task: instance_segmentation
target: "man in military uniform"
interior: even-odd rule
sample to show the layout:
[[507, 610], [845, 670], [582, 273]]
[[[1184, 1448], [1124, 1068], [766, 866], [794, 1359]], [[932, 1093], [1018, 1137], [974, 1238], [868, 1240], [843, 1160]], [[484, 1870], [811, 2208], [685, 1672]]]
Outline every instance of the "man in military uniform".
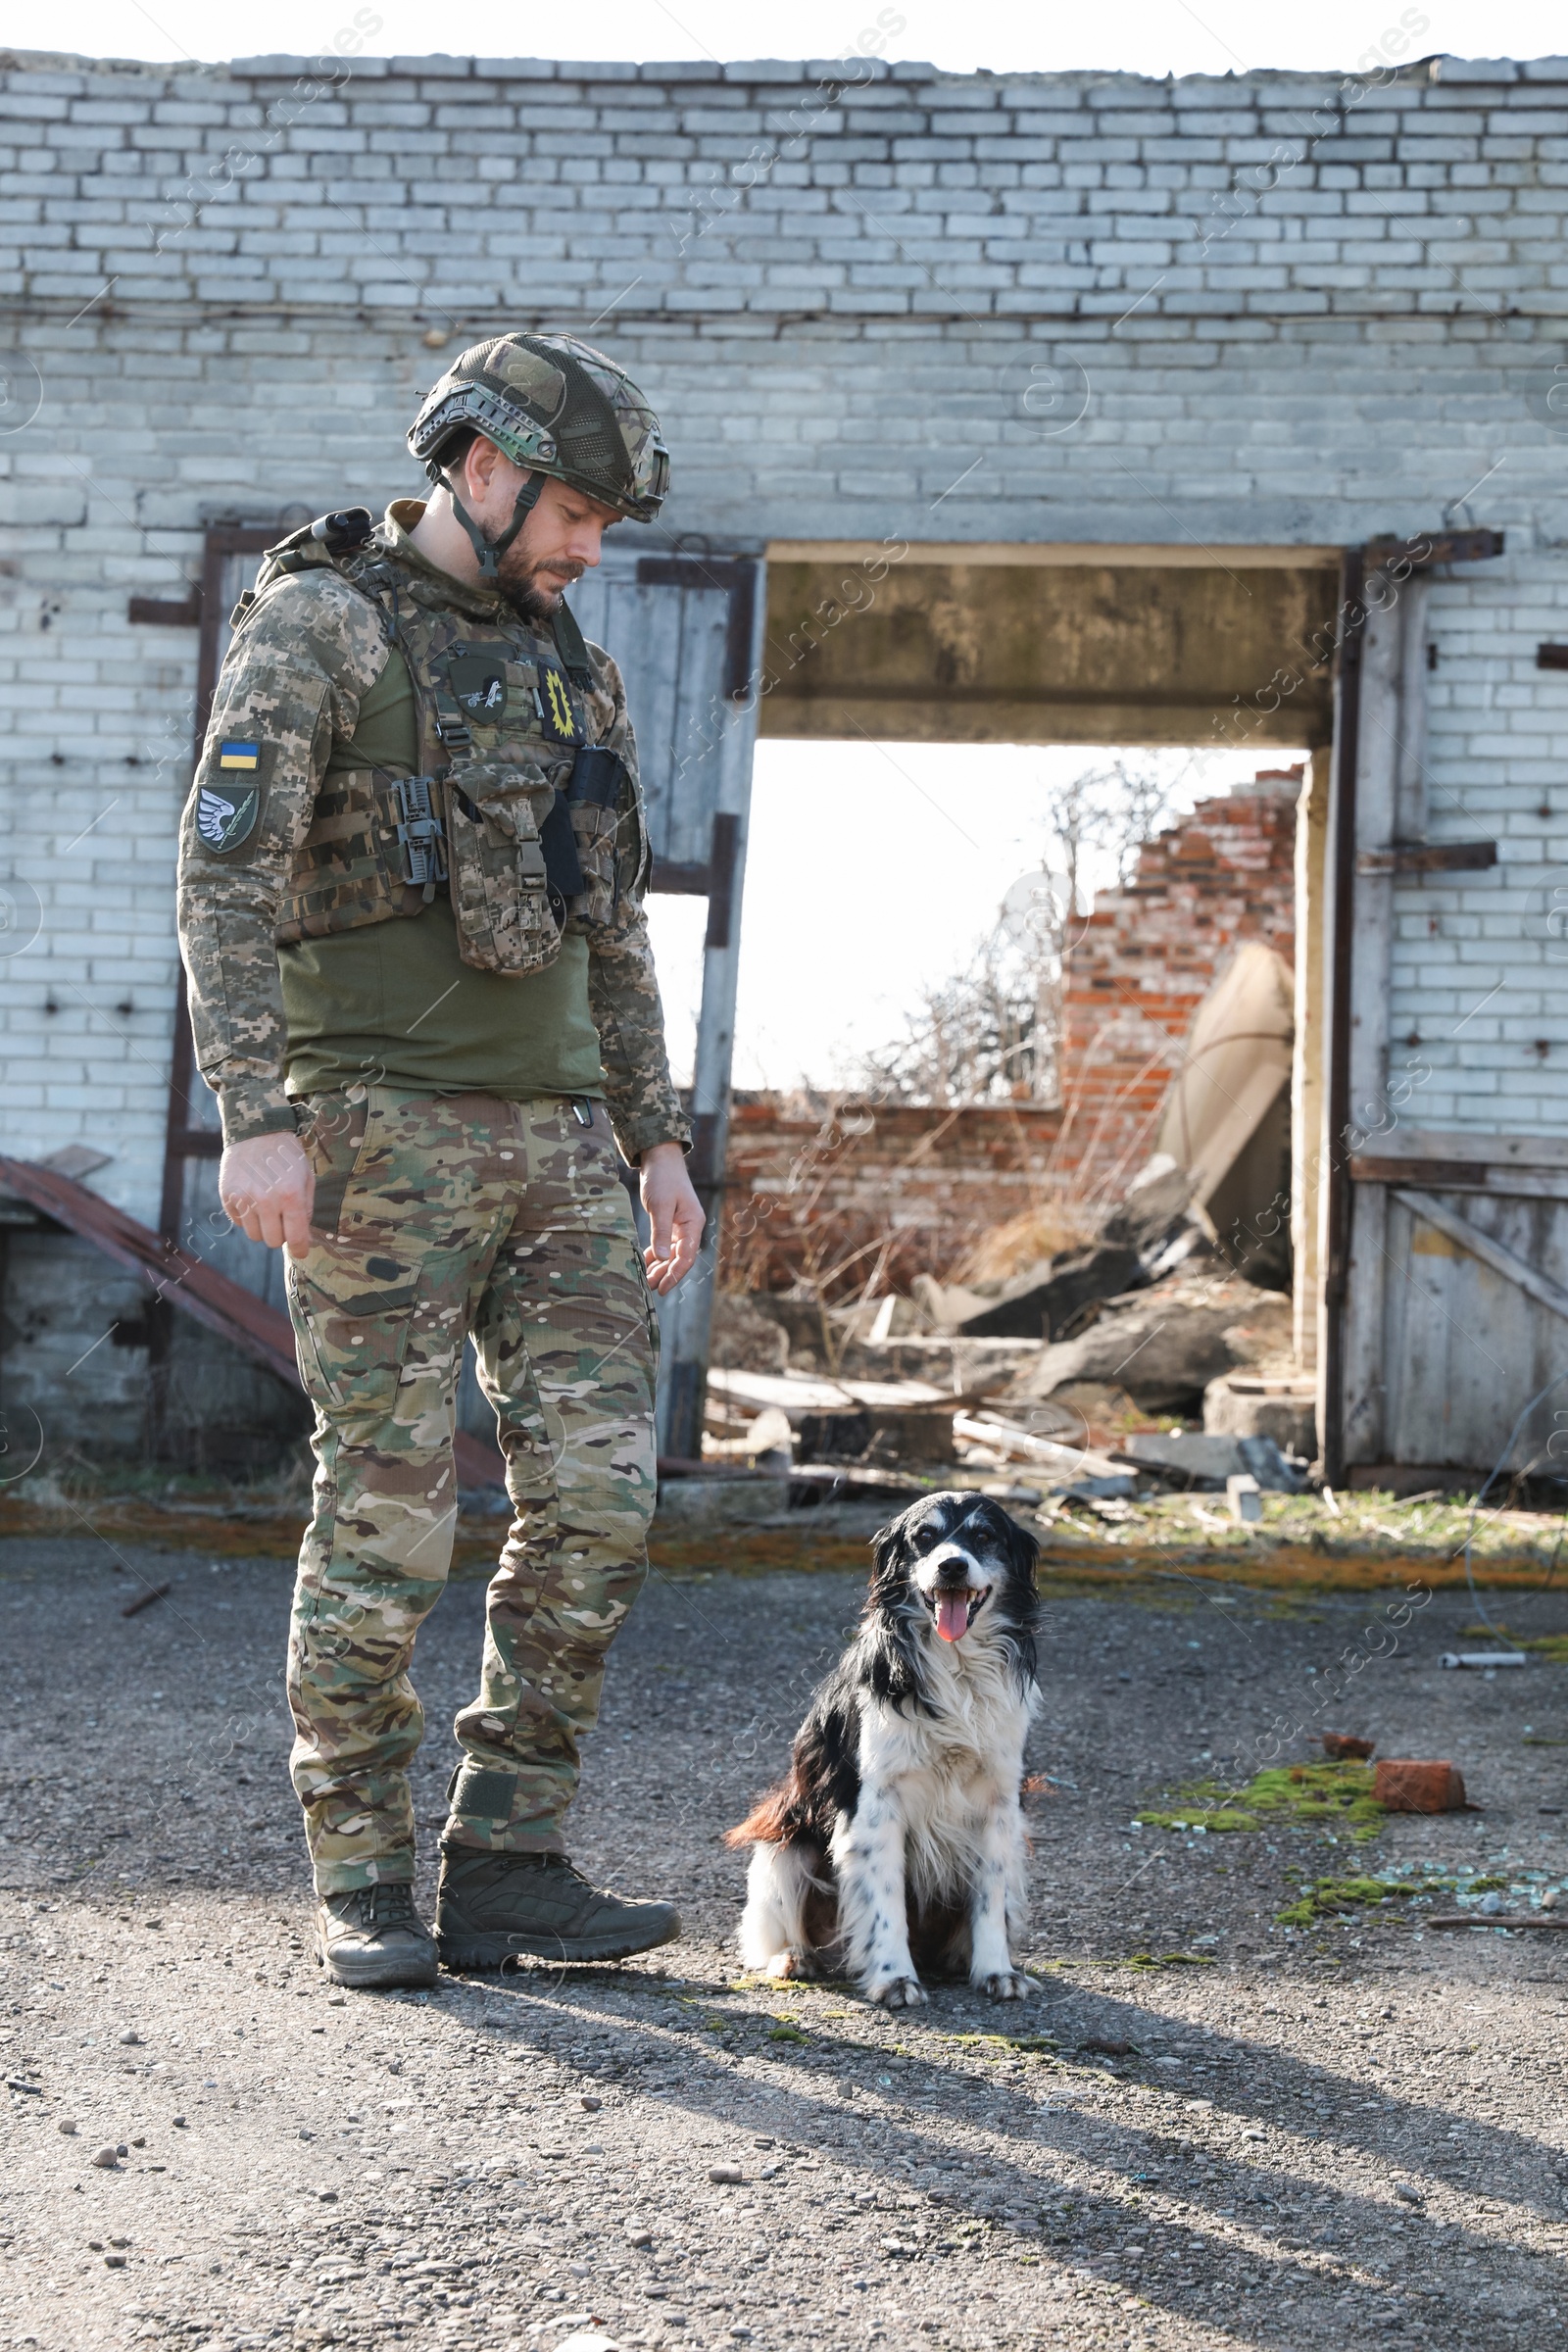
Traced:
[[[179, 924], [201, 1068], [221, 1101], [223, 1206], [254, 1240], [283, 1247], [301, 1373], [315, 1407], [315, 1511], [302, 1547], [289, 1652], [293, 1761], [318, 1888], [318, 1952], [336, 1981], [357, 1986], [429, 1984], [438, 1965], [494, 1967], [514, 1954], [608, 1960], [677, 1936], [675, 1910], [597, 1891], [565, 1859], [563, 1832], [611, 1644], [643, 1579], [655, 1490], [653, 1301], [693, 1263], [704, 1220], [683, 1164], [690, 1132], [670, 1081], [643, 904], [650, 858], [623, 683], [610, 656], [584, 643], [563, 598], [617, 519], [652, 520], [668, 483], [658, 420], [622, 370], [575, 336], [511, 334], [468, 350], [432, 390], [408, 438], [434, 485], [430, 500], [327, 516], [272, 549], [238, 612], [181, 832]], [[514, 1516], [489, 1595], [479, 1691], [459, 1716], [433, 1938], [415, 1909], [410, 1766], [423, 1724], [409, 1673], [416, 1633], [446, 1580], [455, 1529], [454, 1396], [466, 1337], [497, 1418]], [[638, 1169], [653, 1241], [640, 1256], [614, 1143]]]

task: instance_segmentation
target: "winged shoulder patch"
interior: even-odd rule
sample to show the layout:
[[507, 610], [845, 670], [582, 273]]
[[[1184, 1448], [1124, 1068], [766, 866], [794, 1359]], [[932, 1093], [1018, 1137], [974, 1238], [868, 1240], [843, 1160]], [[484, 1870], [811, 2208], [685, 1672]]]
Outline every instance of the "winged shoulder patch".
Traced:
[[208, 848], [220, 854], [233, 850], [246, 840], [255, 828], [259, 814], [261, 795], [259, 786], [254, 784], [235, 791], [232, 797], [204, 785], [199, 787], [196, 813], [196, 829]]

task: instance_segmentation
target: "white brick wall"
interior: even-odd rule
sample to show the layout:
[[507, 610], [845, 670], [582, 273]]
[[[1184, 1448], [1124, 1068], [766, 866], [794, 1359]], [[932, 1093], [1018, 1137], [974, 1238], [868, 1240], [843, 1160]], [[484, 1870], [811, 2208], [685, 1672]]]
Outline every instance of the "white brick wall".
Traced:
[[1554, 551], [1542, 551], [1433, 583], [1428, 625], [1438, 663], [1429, 675], [1428, 831], [1434, 841], [1496, 840], [1499, 861], [1492, 871], [1431, 876], [1396, 883], [1390, 1064], [1413, 1085], [1407, 1116], [1421, 1126], [1568, 1133], [1568, 673], [1538, 670], [1537, 646], [1568, 641], [1568, 566]]
[[[592, 67], [440, 58], [355, 61], [334, 87], [306, 60], [181, 68], [0, 56], [0, 339], [9, 354], [0, 413], [0, 683], [11, 785], [0, 807], [0, 874], [35, 941], [0, 959], [10, 1148], [39, 1154], [96, 1126], [117, 1156], [101, 1187], [141, 1217], [156, 1218], [173, 975], [171, 864], [188, 751], [195, 633], [128, 626], [127, 594], [180, 594], [210, 518], [300, 513], [416, 487], [400, 435], [443, 356], [503, 323], [574, 324], [615, 348], [660, 402], [675, 454], [669, 529], [756, 547], [774, 537], [1321, 544], [1432, 526], [1483, 475], [1475, 518], [1508, 528], [1508, 558], [1434, 590], [1433, 831], [1500, 839], [1498, 871], [1400, 886], [1396, 1034], [1421, 1038], [1423, 1120], [1568, 1131], [1552, 947], [1532, 928], [1557, 828], [1534, 812], [1568, 771], [1568, 681], [1533, 667], [1541, 637], [1568, 638], [1564, 437], [1540, 413], [1551, 368], [1568, 355], [1568, 61], [1443, 63], [1375, 88], [1296, 74], [1156, 82], [1121, 75], [957, 77], [901, 65], [832, 96], [824, 65]], [[1079, 422], [1036, 414], [1042, 368], [1056, 369]]]

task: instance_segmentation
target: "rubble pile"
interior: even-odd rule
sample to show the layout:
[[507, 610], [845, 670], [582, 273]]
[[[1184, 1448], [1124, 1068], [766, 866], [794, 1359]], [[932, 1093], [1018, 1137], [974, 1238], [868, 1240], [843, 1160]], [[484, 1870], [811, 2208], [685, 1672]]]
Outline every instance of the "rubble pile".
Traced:
[[1313, 1389], [1293, 1367], [1290, 1298], [1240, 1272], [1194, 1201], [1194, 1181], [1168, 1152], [1152, 1158], [1093, 1239], [970, 1281], [915, 1277], [910, 1294], [835, 1305], [798, 1295], [723, 1296], [714, 1303], [703, 1465], [669, 1465], [669, 1470], [770, 1479], [769, 1508], [806, 1507], [825, 1495], [914, 1494], [933, 1485], [973, 1483], [999, 1494], [1116, 1503], [1152, 1491], [1224, 1491], [1241, 1517], [1254, 1516], [1250, 1496], [1300, 1491], [1312, 1452]]

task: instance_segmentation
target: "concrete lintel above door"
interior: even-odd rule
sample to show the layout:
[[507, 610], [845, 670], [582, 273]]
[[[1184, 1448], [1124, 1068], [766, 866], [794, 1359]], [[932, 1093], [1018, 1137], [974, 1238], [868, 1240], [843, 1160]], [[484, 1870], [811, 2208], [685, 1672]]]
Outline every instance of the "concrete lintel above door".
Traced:
[[896, 546], [904, 551], [897, 560], [919, 564], [1042, 566], [1129, 565], [1151, 568], [1313, 568], [1337, 572], [1343, 554], [1342, 547], [1182, 543], [1168, 544], [987, 542], [923, 543], [873, 539], [837, 541], [769, 541], [765, 551], [769, 563], [837, 563], [888, 557]]

